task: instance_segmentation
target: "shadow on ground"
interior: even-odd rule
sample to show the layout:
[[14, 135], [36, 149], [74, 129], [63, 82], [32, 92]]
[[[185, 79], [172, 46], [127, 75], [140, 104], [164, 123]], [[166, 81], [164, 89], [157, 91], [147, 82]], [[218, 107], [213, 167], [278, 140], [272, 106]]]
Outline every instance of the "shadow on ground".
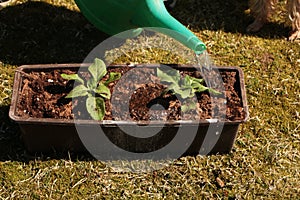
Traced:
[[95, 46], [108, 37], [107, 35], [101, 32], [88, 22], [81, 13], [69, 10], [65, 8], [52, 6], [52, 5], [40, 2], [30, 2], [19, 5], [8, 7], [0, 11], [0, 60], [8, 64], [17, 65], [39, 63], [70, 63], [79, 62], [81, 63], [86, 56]]
[[[71, 11], [62, 7], [56, 7], [46, 3], [40, 2], [28, 2], [24, 4], [8, 7], [0, 11], [0, 61], [14, 65], [41, 63], [68, 63], [81, 62], [94, 47], [109, 36], [101, 32], [88, 22], [80, 12]], [[188, 0], [179, 2], [171, 14], [182, 23], [191, 29], [196, 31], [203, 30], [223, 30], [227, 32], [237, 32], [245, 34], [246, 27], [254, 20], [243, 12], [248, 8], [248, 1], [230, 0], [231, 1], [216, 0], [212, 1], [208, 0]], [[255, 34], [260, 37], [271, 38], [286, 37], [288, 30], [281, 24], [274, 24], [270, 23], [264, 27], [262, 31]]]
[[0, 106], [0, 161], [10, 160], [13, 159], [13, 160], [17, 159], [17, 160], [21, 159], [24, 149], [23, 145], [22, 147], [22, 142], [20, 142], [20, 136], [19, 138], [20, 133], [19, 129], [16, 124], [12, 123], [8, 117], [9, 106]]
[[9, 118], [9, 106], [0, 106], [0, 161], [16, 161], [27, 162], [31, 160], [38, 160], [57, 159], [88, 160], [95, 160], [90, 154], [86, 153], [59, 152], [51, 151], [48, 153], [28, 153], [22, 139], [20, 127], [14, 122]]
[[[237, 33], [248, 35], [246, 31], [247, 26], [253, 22], [254, 18], [248, 14], [244, 12], [249, 8], [248, 3], [249, 0], [231, 0], [227, 1], [221, 0], [181, 0], [171, 12], [171, 14], [183, 24], [191, 29], [196, 31], [205, 30], [211, 30], [213, 31], [222, 30], [226, 32]], [[270, 22], [264, 26], [262, 30], [256, 33], [251, 33], [251, 35], [263, 38], [282, 38], [287, 37], [289, 30], [281, 23], [279, 24]]]

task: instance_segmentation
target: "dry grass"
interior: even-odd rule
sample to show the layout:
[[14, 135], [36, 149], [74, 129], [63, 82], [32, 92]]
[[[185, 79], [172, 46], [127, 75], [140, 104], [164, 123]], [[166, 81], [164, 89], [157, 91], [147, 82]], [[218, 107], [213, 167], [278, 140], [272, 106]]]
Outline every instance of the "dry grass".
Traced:
[[241, 126], [233, 151], [226, 155], [183, 157], [166, 168], [149, 173], [115, 173], [102, 162], [96, 161], [87, 156], [65, 155], [28, 155], [19, 137], [20, 129], [8, 119], [8, 109], [12, 87], [14, 69], [19, 65], [31, 63], [56, 63], [81, 62], [88, 52], [105, 37], [82, 17], [73, 1], [66, 0], [56, 1], [45, 0], [35, 3], [24, 0], [22, 4], [14, 5], [0, 11], [0, 180], [0, 199], [119, 199], [123, 198], [138, 199], [191, 199], [298, 199], [300, 192], [300, 105], [300, 44], [286, 41], [288, 29], [283, 26], [284, 16], [283, 1], [279, 5], [279, 9], [273, 17], [271, 22], [260, 33], [249, 35], [244, 31], [251, 18], [247, 13], [247, 1], [230, 0], [225, 2], [220, 0], [213, 1], [203, 0], [181, 0], [172, 14], [192, 30], [205, 42], [216, 64], [221, 65], [242, 67], [245, 75], [250, 115], [249, 122]]

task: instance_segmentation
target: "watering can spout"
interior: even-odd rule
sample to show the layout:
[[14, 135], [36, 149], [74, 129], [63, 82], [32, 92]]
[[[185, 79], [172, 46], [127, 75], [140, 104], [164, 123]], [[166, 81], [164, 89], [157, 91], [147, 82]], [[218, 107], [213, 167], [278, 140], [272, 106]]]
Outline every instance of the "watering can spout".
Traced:
[[99, 29], [108, 34], [113, 35], [133, 28], [132, 36], [136, 35], [140, 33], [139, 28], [148, 27], [153, 27], [154, 29], [175, 39], [194, 51], [197, 55], [203, 53], [206, 49], [205, 44], [183, 25], [169, 14], [162, 0], [87, 0], [75, 0], [82, 13]]
[[189, 48], [195, 51], [196, 54], [201, 54], [206, 48], [205, 44], [200, 40], [189, 30], [169, 14], [162, 0], [144, 0], [139, 4], [140, 8], [133, 18], [133, 22], [142, 27], [154, 27], [163, 28], [158, 30], [159, 31], [174, 38]]

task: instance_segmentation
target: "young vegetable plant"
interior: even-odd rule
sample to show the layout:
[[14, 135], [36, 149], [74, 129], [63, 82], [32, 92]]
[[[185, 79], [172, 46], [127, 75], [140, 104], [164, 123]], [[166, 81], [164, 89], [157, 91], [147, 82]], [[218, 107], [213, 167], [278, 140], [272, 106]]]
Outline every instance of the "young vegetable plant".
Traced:
[[107, 88], [108, 84], [120, 78], [122, 74], [118, 73], [110, 72], [109, 77], [106, 81], [100, 81], [107, 73], [106, 66], [104, 62], [96, 57], [93, 64], [88, 67], [88, 70], [91, 76], [86, 82], [77, 74], [61, 74], [62, 77], [67, 80], [73, 80], [80, 84], [73, 88], [73, 89], [65, 98], [73, 98], [87, 96], [86, 103], [86, 107], [91, 117], [95, 120], [102, 120], [105, 115], [105, 99], [110, 99], [111, 93], [108, 87]]
[[192, 77], [188, 75], [183, 76], [182, 78], [178, 70], [172, 69], [164, 71], [160, 70], [162, 69], [157, 68], [157, 75], [160, 79], [162, 82], [166, 82], [170, 84], [168, 85], [167, 89], [163, 92], [165, 93], [170, 92], [174, 95], [178, 95], [180, 97], [188, 103], [188, 105], [182, 105], [181, 108], [182, 111], [185, 112], [196, 108], [196, 103], [191, 98], [195, 96], [195, 92], [201, 92], [208, 91], [214, 94], [221, 94], [221, 93], [211, 88], [209, 88], [203, 85], [204, 81], [203, 79], [200, 79]]

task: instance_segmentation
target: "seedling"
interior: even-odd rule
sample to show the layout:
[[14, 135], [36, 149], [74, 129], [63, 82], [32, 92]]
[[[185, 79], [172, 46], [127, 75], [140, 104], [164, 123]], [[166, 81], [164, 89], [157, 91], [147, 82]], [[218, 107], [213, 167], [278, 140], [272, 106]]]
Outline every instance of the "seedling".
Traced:
[[170, 69], [171, 70], [162, 71], [161, 69], [157, 68], [157, 75], [160, 79], [162, 82], [166, 82], [170, 84], [168, 86], [167, 88], [164, 92], [163, 94], [170, 92], [174, 95], [177, 95], [188, 103], [188, 105], [182, 105], [181, 108], [183, 112], [185, 112], [196, 108], [196, 102], [195, 104], [193, 100], [192, 102], [192, 97], [194, 97], [196, 92], [201, 92], [208, 91], [214, 94], [221, 94], [221, 93], [211, 88], [209, 88], [203, 85], [204, 81], [203, 79], [200, 79], [192, 77], [188, 75], [183, 76], [182, 78], [178, 70]]
[[91, 117], [95, 120], [102, 120], [105, 115], [105, 99], [110, 99], [111, 93], [108, 87], [107, 88], [108, 84], [116, 80], [120, 79], [121, 75], [122, 74], [118, 73], [110, 72], [109, 77], [106, 81], [100, 81], [107, 73], [106, 66], [104, 62], [96, 57], [93, 64], [88, 67], [88, 70], [91, 76], [86, 82], [77, 74], [61, 74], [62, 77], [67, 80], [73, 80], [80, 84], [73, 88], [73, 89], [65, 98], [71, 98], [82, 97], [87, 96], [86, 102], [86, 106], [87, 110]]

